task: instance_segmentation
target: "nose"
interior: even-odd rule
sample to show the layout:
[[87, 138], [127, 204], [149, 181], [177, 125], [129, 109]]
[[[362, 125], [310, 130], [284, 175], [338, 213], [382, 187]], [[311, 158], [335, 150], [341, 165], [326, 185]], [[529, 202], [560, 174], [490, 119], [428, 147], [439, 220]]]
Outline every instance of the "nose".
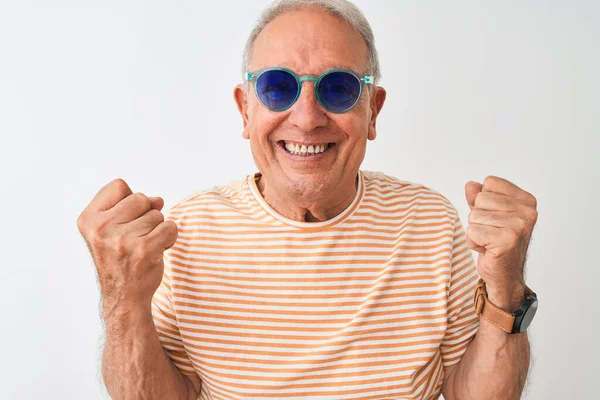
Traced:
[[317, 99], [313, 82], [308, 80], [301, 83], [303, 86], [300, 95], [295, 104], [291, 107], [291, 111], [288, 118], [290, 123], [296, 126], [305, 132], [309, 132], [318, 127], [323, 127], [327, 125], [328, 119], [324, 109], [322, 108]]

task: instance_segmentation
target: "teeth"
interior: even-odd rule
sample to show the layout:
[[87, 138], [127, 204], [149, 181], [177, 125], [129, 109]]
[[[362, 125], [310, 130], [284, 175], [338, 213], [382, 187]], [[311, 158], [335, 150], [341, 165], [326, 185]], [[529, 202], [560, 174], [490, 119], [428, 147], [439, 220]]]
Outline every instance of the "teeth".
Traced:
[[288, 143], [286, 142], [284, 147], [285, 147], [287, 151], [295, 155], [308, 156], [324, 152], [327, 148], [329, 144], [312, 145], [308, 145], [310, 146]]

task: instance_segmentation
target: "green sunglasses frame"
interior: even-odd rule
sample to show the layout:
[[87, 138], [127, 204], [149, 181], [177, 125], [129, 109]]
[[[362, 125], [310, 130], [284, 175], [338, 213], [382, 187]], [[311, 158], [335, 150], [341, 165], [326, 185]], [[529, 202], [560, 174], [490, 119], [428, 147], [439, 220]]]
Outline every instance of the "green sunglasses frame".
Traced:
[[[365, 84], [374, 84], [374, 77], [371, 75], [361, 75], [351, 70], [345, 69], [333, 69], [325, 72], [319, 76], [311, 75], [307, 75], [299, 76], [288, 68], [272, 67], [250, 72], [246, 72], [245, 76], [245, 80], [251, 81], [256, 80], [264, 73], [270, 71], [284, 71], [290, 73], [296, 80], [298, 84], [298, 91], [294, 99], [289, 106], [283, 109], [275, 109], [268, 106], [263, 102], [258, 94], [256, 84], [254, 84], [254, 90], [256, 96], [263, 106], [274, 112], [282, 112], [293, 106], [299, 97], [301, 93], [304, 81], [312, 81], [314, 86], [315, 93], [318, 101], [324, 109], [330, 112], [338, 114], [345, 113], [354, 107], [358, 102], [362, 94], [363, 88]], [[317, 88], [321, 80], [326, 76], [335, 72], [344, 72], [349, 73], [357, 78], [360, 83], [360, 92], [355, 102], [348, 108], [342, 111], [334, 111], [325, 106], [320, 97]]]

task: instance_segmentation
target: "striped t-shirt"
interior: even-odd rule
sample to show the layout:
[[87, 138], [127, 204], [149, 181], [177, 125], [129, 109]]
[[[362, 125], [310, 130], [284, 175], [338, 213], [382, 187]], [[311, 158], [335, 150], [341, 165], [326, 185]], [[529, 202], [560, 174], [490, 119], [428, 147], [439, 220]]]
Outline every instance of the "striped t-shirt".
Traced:
[[177, 368], [184, 374], [197, 374], [203, 382], [199, 399], [438, 399], [444, 377], [443, 367], [458, 363], [480, 325], [472, 304], [478, 274], [456, 209], [446, 197], [427, 187], [380, 173], [360, 170], [356, 198], [340, 215], [324, 222], [299, 222], [280, 215], [262, 198], [255, 181], [260, 173], [189, 196], [170, 209], [165, 217], [176, 222], [180, 231], [175, 245], [166, 251], [164, 278], [153, 299], [152, 311], [160, 342]]

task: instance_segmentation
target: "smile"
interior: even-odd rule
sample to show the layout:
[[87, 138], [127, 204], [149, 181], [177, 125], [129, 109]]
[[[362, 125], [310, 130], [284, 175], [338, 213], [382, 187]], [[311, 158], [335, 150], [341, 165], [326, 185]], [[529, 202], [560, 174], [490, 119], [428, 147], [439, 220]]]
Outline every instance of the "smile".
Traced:
[[333, 147], [336, 143], [318, 143], [306, 144], [287, 141], [280, 141], [277, 143], [289, 153], [294, 155], [305, 156], [314, 156], [326, 152], [328, 148]]

